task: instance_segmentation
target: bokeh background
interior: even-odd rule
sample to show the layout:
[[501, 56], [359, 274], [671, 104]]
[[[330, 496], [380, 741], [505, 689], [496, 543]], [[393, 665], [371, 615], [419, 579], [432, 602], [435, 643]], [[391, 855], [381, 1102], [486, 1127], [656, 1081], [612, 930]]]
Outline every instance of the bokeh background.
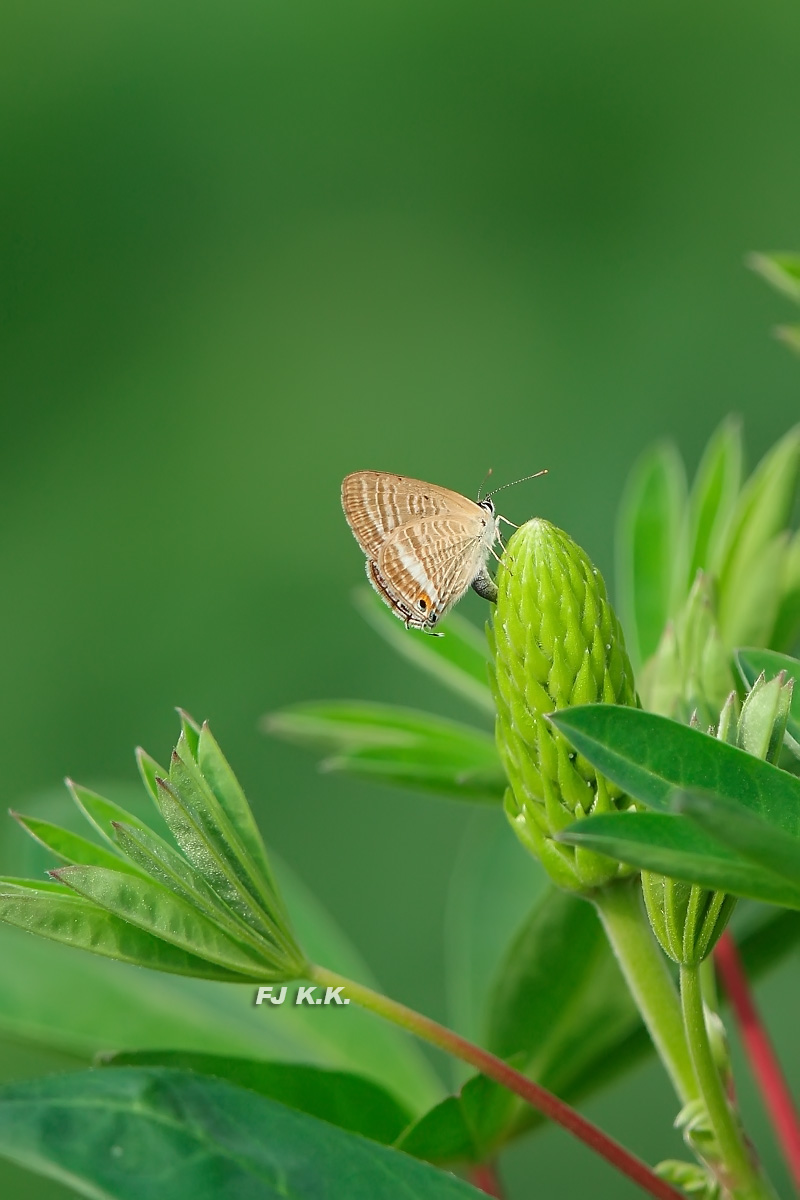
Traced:
[[[309, 758], [260, 734], [260, 715], [295, 700], [340, 696], [396, 700], [462, 716], [454, 700], [392, 657], [350, 605], [363, 563], [338, 507], [340, 477], [363, 466], [414, 474], [474, 495], [489, 466], [498, 484], [546, 466], [550, 475], [505, 493], [501, 510], [518, 522], [536, 512], [564, 526], [611, 575], [614, 513], [629, 463], [652, 438], [674, 436], [692, 467], [711, 429], [729, 410], [742, 413], [752, 462], [799, 415], [800, 364], [769, 336], [787, 307], [743, 266], [746, 252], [800, 246], [797, 59], [800, 7], [787, 1], [634, 3], [327, 2], [129, 3], [7, 3], [0, 21], [1, 364], [0, 607], [2, 802], [24, 809], [68, 773], [89, 784], [134, 777], [133, 745], [164, 758], [176, 735], [175, 703], [211, 720], [275, 847], [327, 904], [391, 993], [438, 1017], [445, 1016], [442, 910], [467, 811], [456, 805], [319, 775]], [[648, 1157], [658, 1157], [673, 1106], [657, 1071], [646, 1067], [589, 1108]], [[552, 1132], [514, 1150], [505, 1168], [514, 1198], [564, 1196], [557, 1160], [568, 1144]], [[791, 1078], [800, 1080], [793, 1012], [800, 974], [794, 958], [759, 990]], [[574, 1194], [623, 1195], [616, 1179], [579, 1153], [569, 1163]], [[11, 1079], [59, 1066], [57, 1058], [3, 1041], [0, 1076]], [[0, 1177], [19, 1199], [70, 1194], [7, 1166]], [[0, 822], [0, 867], [14, 871], [22, 835]], [[750, 1121], [778, 1178], [783, 1178], [755, 1108]], [[472, 596], [463, 609], [480, 623], [486, 608]]]

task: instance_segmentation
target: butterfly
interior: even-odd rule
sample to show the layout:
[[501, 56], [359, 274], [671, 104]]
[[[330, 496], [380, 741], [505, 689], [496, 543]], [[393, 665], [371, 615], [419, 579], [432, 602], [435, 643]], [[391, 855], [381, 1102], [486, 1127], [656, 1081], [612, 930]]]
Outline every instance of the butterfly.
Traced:
[[497, 598], [497, 587], [485, 566], [499, 536], [498, 524], [501, 520], [489, 495], [475, 502], [448, 488], [388, 472], [360, 471], [348, 475], [342, 483], [342, 504], [349, 526], [367, 558], [366, 575], [378, 594], [407, 627], [433, 633], [438, 622], [471, 588], [492, 602]]

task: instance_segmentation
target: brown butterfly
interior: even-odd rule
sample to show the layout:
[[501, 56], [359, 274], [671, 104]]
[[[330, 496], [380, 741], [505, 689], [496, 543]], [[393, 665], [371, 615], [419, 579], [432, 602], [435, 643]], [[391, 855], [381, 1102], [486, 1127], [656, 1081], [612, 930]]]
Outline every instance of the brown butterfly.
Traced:
[[348, 475], [342, 483], [342, 504], [347, 521], [367, 558], [366, 572], [372, 586], [407, 627], [432, 632], [439, 621], [472, 585], [477, 593], [494, 602], [498, 590], [485, 565], [499, 535], [498, 522], [506, 519], [497, 515], [490, 496], [475, 502], [447, 488], [387, 472], [361, 471]]

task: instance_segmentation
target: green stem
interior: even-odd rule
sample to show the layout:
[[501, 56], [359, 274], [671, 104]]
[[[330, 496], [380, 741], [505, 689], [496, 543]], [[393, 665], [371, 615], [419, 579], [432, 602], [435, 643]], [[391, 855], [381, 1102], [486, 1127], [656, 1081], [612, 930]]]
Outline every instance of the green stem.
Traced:
[[684, 1030], [679, 998], [665, 958], [658, 946], [645, 915], [640, 893], [639, 878], [609, 884], [593, 893], [592, 898], [626, 981], [675, 1090], [683, 1105], [700, 1097]]
[[569, 1131], [657, 1200], [681, 1200], [680, 1194], [670, 1185], [654, 1174], [646, 1164], [553, 1094], [512, 1068], [507, 1063], [429, 1018], [367, 987], [323, 967], [311, 964], [306, 976], [315, 983], [323, 986], [343, 989], [347, 998], [467, 1063], [491, 1079], [514, 1092], [540, 1112]]
[[729, 1192], [739, 1200], [764, 1200], [772, 1194], [759, 1178], [746, 1147], [737, 1119], [728, 1102], [720, 1073], [714, 1060], [705, 1018], [700, 971], [698, 967], [682, 965], [680, 969], [681, 996], [686, 1033], [695, 1072], [721, 1159], [721, 1169], [718, 1173], [725, 1176], [725, 1183]]

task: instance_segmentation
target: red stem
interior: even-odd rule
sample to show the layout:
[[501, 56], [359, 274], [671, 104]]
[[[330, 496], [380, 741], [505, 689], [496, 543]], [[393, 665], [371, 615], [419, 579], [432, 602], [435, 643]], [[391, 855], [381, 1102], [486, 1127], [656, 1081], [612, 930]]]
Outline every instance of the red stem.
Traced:
[[306, 969], [307, 978], [325, 986], [338, 985], [356, 1002], [469, 1064], [488, 1077], [518, 1095], [535, 1109], [568, 1131], [657, 1200], [682, 1200], [681, 1194], [664, 1180], [660, 1178], [640, 1159], [551, 1092], [511, 1067], [506, 1062], [435, 1021], [382, 994], [325, 968], [310, 964]]
[[472, 1168], [470, 1175], [470, 1182], [478, 1189], [497, 1200], [502, 1200], [502, 1194], [500, 1182], [493, 1167], [488, 1164], [482, 1164]]
[[791, 1173], [796, 1189], [800, 1192], [800, 1120], [784, 1076], [754, 1002], [737, 947], [730, 933], [725, 931], [715, 949], [715, 961], [725, 989], [730, 999], [749, 1061]]

